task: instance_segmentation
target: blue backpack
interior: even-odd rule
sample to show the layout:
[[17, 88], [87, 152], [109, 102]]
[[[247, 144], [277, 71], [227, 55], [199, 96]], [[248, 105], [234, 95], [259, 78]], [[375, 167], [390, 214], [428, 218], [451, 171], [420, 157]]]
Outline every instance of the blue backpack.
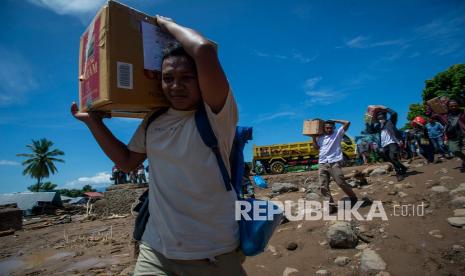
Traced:
[[[252, 207], [247, 213], [251, 221], [243, 217], [238, 221], [240, 234], [240, 247], [243, 253], [247, 256], [253, 256], [263, 252], [276, 227], [280, 224], [283, 217], [282, 210], [269, 201], [253, 199], [252, 198], [244, 199], [242, 192], [242, 180], [244, 172], [244, 161], [243, 150], [247, 141], [252, 139], [252, 127], [236, 127], [236, 131], [232, 149], [230, 155], [231, 177], [221, 156], [217, 139], [212, 129], [205, 110], [204, 106], [200, 105], [195, 114], [195, 123], [204, 144], [210, 148], [215, 155], [223, 180], [226, 190], [230, 191], [233, 187], [236, 193], [238, 201], [246, 201], [251, 204], [260, 204], [262, 211], [259, 218], [255, 218], [252, 216], [254, 208]], [[139, 199], [139, 204], [133, 209], [138, 213], [133, 234], [135, 240], [140, 241], [144, 232], [149, 217], [148, 204], [148, 189]], [[166, 112], [169, 108], [161, 108], [151, 115], [148, 119], [145, 128], [146, 131], [149, 125], [157, 118]], [[273, 209], [272, 213], [268, 212]]]

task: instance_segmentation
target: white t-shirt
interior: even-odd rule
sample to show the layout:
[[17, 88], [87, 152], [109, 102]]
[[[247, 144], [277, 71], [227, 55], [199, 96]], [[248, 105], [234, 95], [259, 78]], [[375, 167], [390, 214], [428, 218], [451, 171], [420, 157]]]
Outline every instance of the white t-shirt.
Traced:
[[340, 127], [337, 131], [330, 135], [324, 135], [319, 138], [317, 143], [320, 148], [319, 153], [319, 163], [333, 163], [338, 162], [343, 160], [343, 156], [341, 148], [341, 143], [343, 136], [345, 132], [343, 127]]
[[395, 137], [391, 136], [387, 129], [382, 129], [381, 132], [381, 146], [384, 147], [390, 144], [394, 143], [398, 143], [397, 139]]
[[[234, 189], [227, 191], [215, 156], [211, 149], [206, 146], [202, 140], [196, 126], [194, 117], [195, 111], [182, 111], [170, 109], [151, 123], [147, 132], [147, 153], [149, 165], [149, 208], [150, 216], [142, 240], [154, 249], [170, 259], [197, 259], [210, 258], [236, 249], [239, 245], [238, 223], [235, 219], [235, 204], [236, 196]], [[205, 104], [208, 117], [218, 141], [225, 165], [229, 169], [229, 155], [235, 133], [235, 127], [238, 121], [237, 108], [232, 92], [230, 90], [224, 107], [218, 114], [214, 114], [209, 106]], [[142, 122], [129, 143], [128, 148], [133, 152], [146, 153], [145, 140], [145, 122]]]

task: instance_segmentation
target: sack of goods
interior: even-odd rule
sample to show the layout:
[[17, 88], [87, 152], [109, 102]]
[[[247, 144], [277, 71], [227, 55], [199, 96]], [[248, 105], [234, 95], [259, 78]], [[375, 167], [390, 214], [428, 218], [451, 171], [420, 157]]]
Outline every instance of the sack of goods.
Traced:
[[157, 26], [154, 18], [114, 1], [109, 1], [99, 11], [80, 39], [79, 64], [79, 90], [80, 110], [84, 112], [91, 111], [102, 111], [113, 116], [128, 117], [144, 117], [147, 112], [156, 108], [168, 105], [161, 89], [161, 72], [162, 52], [166, 45], [175, 41], [172, 36], [164, 32]]
[[312, 120], [305, 120], [303, 124], [303, 135], [319, 135], [323, 134], [324, 130], [324, 120], [318, 119], [314, 119]]
[[380, 112], [385, 112], [386, 109], [387, 108], [381, 105], [370, 105], [367, 107], [367, 111], [364, 117], [364, 121], [367, 123], [371, 124], [376, 117], [376, 115]]

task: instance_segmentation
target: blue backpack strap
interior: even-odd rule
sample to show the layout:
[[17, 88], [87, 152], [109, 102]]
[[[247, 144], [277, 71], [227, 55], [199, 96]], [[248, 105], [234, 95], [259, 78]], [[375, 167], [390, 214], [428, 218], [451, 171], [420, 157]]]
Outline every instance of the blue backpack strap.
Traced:
[[225, 164], [223, 160], [219, 149], [218, 142], [207, 116], [207, 114], [203, 103], [199, 105], [197, 110], [195, 114], [195, 120], [196, 126], [203, 142], [207, 146], [212, 150], [215, 155], [227, 192], [231, 190], [231, 180]]

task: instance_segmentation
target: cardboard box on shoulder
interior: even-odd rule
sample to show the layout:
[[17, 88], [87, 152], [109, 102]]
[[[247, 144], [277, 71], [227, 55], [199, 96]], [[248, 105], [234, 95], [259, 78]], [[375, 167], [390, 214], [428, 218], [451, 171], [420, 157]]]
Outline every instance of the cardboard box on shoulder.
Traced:
[[303, 135], [319, 135], [323, 134], [324, 128], [324, 120], [319, 119], [315, 119], [313, 120], [305, 120], [303, 124]]
[[427, 101], [427, 105], [430, 106], [433, 112], [439, 114], [444, 114], [448, 112], [447, 103], [447, 101], [450, 99], [447, 97], [436, 97]]
[[129, 117], [144, 117], [147, 112], [156, 108], [169, 105], [161, 89], [161, 70], [162, 50], [166, 45], [175, 40], [168, 33], [162, 32], [155, 22], [154, 18], [114, 1], [108, 1], [97, 14], [90, 25], [81, 37], [80, 41], [79, 68], [79, 89], [80, 111], [86, 111], [97, 110], [112, 114], [112, 116]]

